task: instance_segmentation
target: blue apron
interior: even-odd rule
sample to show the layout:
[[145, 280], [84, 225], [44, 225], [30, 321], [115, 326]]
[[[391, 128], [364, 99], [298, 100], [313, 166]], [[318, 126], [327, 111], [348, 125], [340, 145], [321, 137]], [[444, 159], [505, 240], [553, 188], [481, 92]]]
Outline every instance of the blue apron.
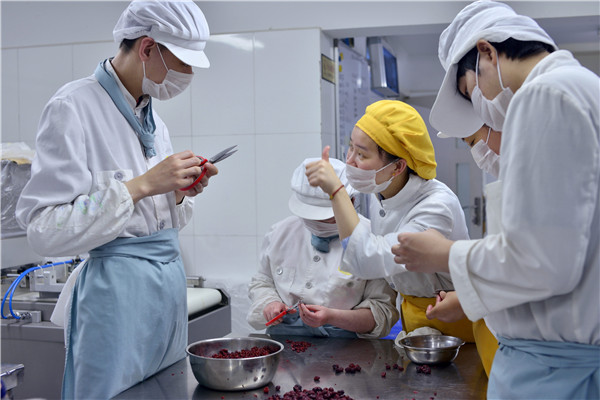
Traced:
[[357, 334], [353, 332], [336, 327], [329, 324], [314, 328], [309, 326], [304, 323], [297, 313], [293, 314], [288, 314], [283, 317], [281, 323], [267, 328], [266, 333], [270, 335], [289, 335], [323, 337], [354, 338], [357, 338]]
[[488, 399], [598, 399], [600, 395], [600, 346], [582, 344], [566, 342], [551, 342], [528, 340], [518, 340], [499, 337], [500, 345], [493, 362], [488, 385]]
[[145, 237], [127, 238], [118, 238], [91, 251], [89, 259], [78, 277], [74, 288], [67, 326], [66, 360], [62, 396], [69, 399], [107, 399], [112, 397], [185, 357], [185, 348], [187, 344], [187, 315], [186, 280], [179, 248], [178, 233], [177, 229], [167, 229]]

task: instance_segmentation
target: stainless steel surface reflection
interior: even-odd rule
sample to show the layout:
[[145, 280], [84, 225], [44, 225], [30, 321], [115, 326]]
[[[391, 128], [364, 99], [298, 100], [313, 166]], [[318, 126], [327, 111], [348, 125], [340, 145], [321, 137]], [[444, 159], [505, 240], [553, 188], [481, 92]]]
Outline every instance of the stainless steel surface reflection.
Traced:
[[[182, 360], [145, 381], [120, 394], [116, 399], [160, 398], [169, 399], [222, 399], [264, 399], [276, 393], [282, 395], [298, 384], [307, 389], [317, 386], [324, 387], [332, 387], [336, 390], [344, 390], [346, 394], [356, 400], [371, 399], [413, 399], [484, 399], [487, 387], [487, 379], [474, 344], [465, 344], [454, 362], [448, 364], [431, 366], [431, 374], [418, 373], [415, 364], [405, 358], [396, 349], [392, 340], [345, 339], [341, 338], [287, 337], [274, 336], [271, 338], [284, 344], [284, 350], [275, 376], [268, 385], [269, 393], [265, 394], [262, 387], [253, 390], [237, 392], [214, 391], [199, 385], [193, 375], [187, 359]], [[346, 368], [350, 363], [359, 364], [362, 372], [354, 373], [335, 373], [331, 365], [336, 364]], [[287, 340], [311, 342], [312, 346], [302, 353], [294, 352]], [[405, 370], [386, 369], [386, 364], [390, 366], [397, 364]], [[277, 384], [282, 388], [279, 392], [274, 391]], [[320, 377], [319, 383], [314, 381], [315, 375]], [[383, 372], [387, 373], [384, 379], [380, 376]], [[257, 337], [269, 337], [264, 335], [251, 335]]]

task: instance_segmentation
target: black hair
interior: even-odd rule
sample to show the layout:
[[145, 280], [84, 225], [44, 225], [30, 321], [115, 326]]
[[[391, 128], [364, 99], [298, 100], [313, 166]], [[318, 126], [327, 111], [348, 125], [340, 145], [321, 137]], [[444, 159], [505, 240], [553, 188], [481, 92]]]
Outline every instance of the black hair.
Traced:
[[[546, 43], [535, 41], [521, 41], [513, 38], [509, 38], [504, 41], [498, 43], [490, 42], [491, 45], [497, 50], [498, 54], [505, 54], [506, 57], [512, 60], [515, 59], [523, 59], [545, 52], [551, 53], [554, 52], [554, 47]], [[478, 51], [476, 46], [461, 58], [457, 65], [457, 76], [456, 74], [457, 90], [459, 80], [470, 70], [475, 72]], [[459, 92], [462, 97], [470, 101], [470, 99]]]
[[[142, 37], [138, 37], [140, 38], [132, 39], [123, 39], [120, 44], [118, 48], [124, 52], [124, 53], [128, 53], [132, 50], [135, 45], [136, 41]], [[165, 46], [157, 42], [156, 42], [158, 46], [160, 46], [161, 51], [165, 49]]]
[[123, 51], [125, 53], [129, 53], [133, 48], [137, 39], [138, 38], [134, 39], [123, 39], [120, 44], [119, 47], [119, 49]]
[[[380, 159], [381, 159], [388, 162], [388, 164], [397, 161], [401, 159], [401, 157], [399, 157], [388, 152], [384, 150], [381, 146], [377, 145], [378, 152]], [[405, 167], [409, 174], [415, 174], [417, 173], [407, 166]]]

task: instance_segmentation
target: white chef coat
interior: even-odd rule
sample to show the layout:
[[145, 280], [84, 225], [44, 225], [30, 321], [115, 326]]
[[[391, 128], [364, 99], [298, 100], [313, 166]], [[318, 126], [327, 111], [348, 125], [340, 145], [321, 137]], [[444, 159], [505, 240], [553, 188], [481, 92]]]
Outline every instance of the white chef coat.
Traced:
[[[32, 163], [31, 178], [23, 190], [17, 206], [16, 214], [18, 222], [27, 229], [28, 242], [36, 253], [46, 256], [71, 256], [84, 253], [118, 237], [136, 237], [145, 236], [163, 229], [182, 228], [192, 217], [193, 199], [186, 197], [180, 205], [175, 205], [175, 192], [143, 198], [135, 206], [124, 182], [144, 173], [173, 153], [167, 128], [158, 115], [154, 112], [156, 156], [146, 159], [137, 134], [118, 110], [105, 90], [93, 75], [64, 85], [51, 99], [43, 111], [36, 140], [36, 153]], [[143, 103], [136, 108], [136, 101], [119, 80], [110, 63], [106, 60], [105, 67], [115, 78], [129, 104], [140, 114]]]
[[[260, 256], [260, 268], [249, 284], [249, 296], [252, 302], [247, 318], [250, 325], [256, 329], [264, 329], [266, 321], [263, 314], [264, 307], [275, 300], [290, 306], [300, 298], [307, 304], [314, 304], [336, 309], [345, 310], [367, 308], [371, 310], [376, 324], [375, 328], [367, 334], [356, 334], [362, 338], [375, 338], [387, 335], [400, 316], [394, 304], [396, 295], [384, 279], [364, 280], [338, 270], [343, 250], [340, 239], [331, 240], [329, 253], [317, 251], [311, 244], [311, 235], [300, 217], [290, 216], [272, 226], [264, 239]], [[369, 221], [361, 216], [361, 221], [368, 225]]]
[[371, 225], [361, 222], [357, 225], [350, 237], [343, 257], [342, 270], [362, 278], [368, 279], [385, 277], [395, 290], [403, 294], [420, 297], [434, 297], [435, 289], [454, 289], [449, 274], [444, 273], [430, 274], [407, 271], [403, 264], [395, 263], [391, 247], [398, 243], [398, 234], [402, 232], [420, 232], [430, 228], [435, 229], [451, 240], [468, 239], [468, 232], [463, 211], [456, 195], [443, 183], [434, 179], [426, 180], [416, 175], [411, 174], [405, 187], [392, 198], [381, 200], [375, 195], [371, 195], [369, 213]]
[[451, 247], [449, 263], [452, 278], [463, 309], [472, 321], [487, 315], [486, 322], [498, 335], [506, 338], [572, 342], [600, 345], [600, 219], [600, 152], [599, 139], [600, 81], [597, 75], [582, 67], [568, 51], [560, 50], [547, 56], [535, 66], [521, 87], [515, 94], [508, 108], [502, 136], [500, 177], [502, 188], [500, 233], [486, 236], [482, 241], [458, 241]]

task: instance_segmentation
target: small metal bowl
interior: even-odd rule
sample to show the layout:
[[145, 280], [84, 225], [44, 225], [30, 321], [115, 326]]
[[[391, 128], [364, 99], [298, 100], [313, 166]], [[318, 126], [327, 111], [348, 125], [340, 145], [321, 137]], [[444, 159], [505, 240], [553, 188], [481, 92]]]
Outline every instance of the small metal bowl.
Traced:
[[[247, 337], [245, 338], [222, 338], [203, 340], [190, 344], [186, 349], [189, 358], [192, 371], [198, 383], [210, 389], [228, 391], [250, 390], [267, 385], [272, 379], [277, 369], [284, 346], [280, 343], [271, 339]], [[230, 352], [239, 351], [244, 349], [248, 350], [255, 346], [260, 348], [267, 345], [273, 352], [265, 356], [236, 359], [221, 359], [210, 357], [225, 348]]]
[[454, 360], [458, 354], [460, 348], [465, 342], [461, 339], [453, 336], [437, 335], [420, 335], [418, 336], [408, 336], [400, 340], [399, 343], [404, 349], [407, 356], [412, 362], [420, 364], [435, 364], [448, 363]]

